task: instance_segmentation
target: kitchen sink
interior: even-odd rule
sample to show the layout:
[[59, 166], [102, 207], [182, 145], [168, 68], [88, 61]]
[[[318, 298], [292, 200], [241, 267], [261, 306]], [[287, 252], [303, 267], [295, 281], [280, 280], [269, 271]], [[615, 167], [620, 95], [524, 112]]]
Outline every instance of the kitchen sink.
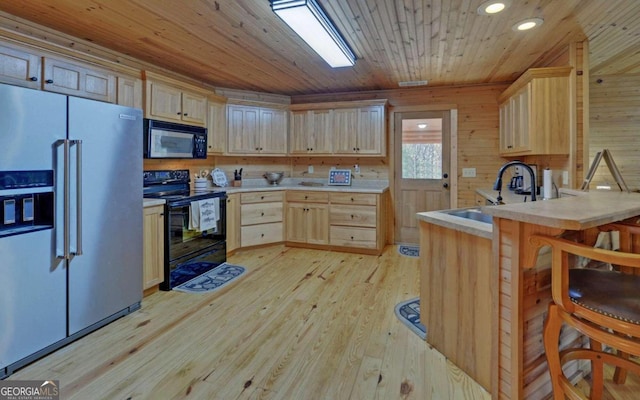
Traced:
[[461, 210], [454, 210], [442, 211], [443, 213], [454, 216], [462, 218], [474, 220], [480, 222], [492, 224], [492, 216], [487, 214], [482, 213], [479, 209], [463, 209]]

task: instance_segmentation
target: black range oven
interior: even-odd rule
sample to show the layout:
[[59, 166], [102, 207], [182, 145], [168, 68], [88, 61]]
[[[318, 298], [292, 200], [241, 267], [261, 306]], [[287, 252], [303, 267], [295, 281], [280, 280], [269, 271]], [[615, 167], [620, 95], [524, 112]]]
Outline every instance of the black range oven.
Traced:
[[190, 174], [188, 170], [160, 171], [144, 171], [144, 197], [165, 199], [165, 281], [159, 285], [162, 290], [169, 290], [218, 266], [226, 261], [226, 192], [219, 190], [189, 191]]

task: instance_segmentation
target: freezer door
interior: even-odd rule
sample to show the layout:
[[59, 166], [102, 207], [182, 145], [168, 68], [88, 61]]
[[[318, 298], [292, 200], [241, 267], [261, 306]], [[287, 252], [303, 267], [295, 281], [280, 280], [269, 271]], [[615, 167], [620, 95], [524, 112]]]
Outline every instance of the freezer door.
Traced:
[[[0, 238], [0, 370], [66, 337], [66, 272], [64, 262], [54, 256], [55, 237], [53, 229]], [[66, 96], [0, 84], [0, 170], [50, 170], [54, 168], [54, 143], [65, 136], [66, 128]]]
[[69, 266], [69, 335], [74, 334], [132, 305], [140, 302], [142, 298], [142, 229], [143, 225], [142, 160], [143, 123], [141, 110], [77, 98], [69, 98], [69, 139], [74, 143], [71, 147], [71, 181], [76, 183], [72, 185], [71, 204], [71, 252], [80, 254], [72, 256]]

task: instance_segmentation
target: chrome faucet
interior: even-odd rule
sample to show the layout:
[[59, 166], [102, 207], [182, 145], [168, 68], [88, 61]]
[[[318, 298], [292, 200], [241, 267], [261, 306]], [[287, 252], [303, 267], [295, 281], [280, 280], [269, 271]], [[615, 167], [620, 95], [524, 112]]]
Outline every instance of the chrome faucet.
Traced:
[[499, 169], [498, 173], [497, 178], [492, 189], [498, 191], [497, 201], [498, 205], [502, 200], [501, 194], [502, 184], [502, 177], [506, 169], [512, 166], [521, 166], [528, 171], [531, 177], [531, 200], [536, 202], [536, 195], [537, 187], [536, 182], [535, 175], [532, 168], [528, 165], [520, 161], [512, 161], [505, 164]]

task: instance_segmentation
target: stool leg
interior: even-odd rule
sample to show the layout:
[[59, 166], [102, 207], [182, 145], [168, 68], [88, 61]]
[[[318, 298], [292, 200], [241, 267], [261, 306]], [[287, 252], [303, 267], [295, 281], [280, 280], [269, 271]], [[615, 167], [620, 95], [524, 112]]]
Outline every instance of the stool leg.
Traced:
[[563, 373], [559, 353], [559, 341], [562, 324], [562, 320], [560, 316], [560, 308], [554, 303], [550, 303], [547, 318], [545, 322], [543, 335], [545, 352], [549, 369], [553, 391], [554, 400], [565, 400], [564, 392], [560, 383], [560, 378]]
[[[616, 367], [614, 372], [613, 381], [617, 384], [624, 384], [626, 380], [627, 373], [626, 369], [620, 367]], [[629, 354], [624, 352], [618, 351], [618, 355], [622, 358], [628, 360], [629, 358]]]
[[[604, 375], [603, 370], [604, 364], [602, 360], [600, 358], [592, 360], [591, 365], [591, 372], [592, 382], [590, 394], [590, 400], [599, 400], [602, 398], [604, 382]], [[604, 350], [603, 344], [593, 339], [590, 339], [590, 345], [591, 349], [601, 352]]]

